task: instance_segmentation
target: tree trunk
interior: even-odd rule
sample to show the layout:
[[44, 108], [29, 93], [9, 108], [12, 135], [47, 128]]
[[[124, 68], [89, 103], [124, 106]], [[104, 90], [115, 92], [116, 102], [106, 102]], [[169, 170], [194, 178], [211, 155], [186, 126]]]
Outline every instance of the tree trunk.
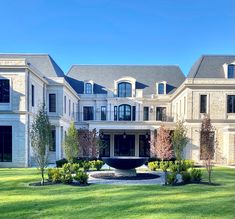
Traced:
[[167, 184], [167, 171], [164, 171], [165, 184], [166, 186]]
[[44, 185], [44, 170], [45, 169], [41, 168], [41, 175], [42, 179], [41, 184]]

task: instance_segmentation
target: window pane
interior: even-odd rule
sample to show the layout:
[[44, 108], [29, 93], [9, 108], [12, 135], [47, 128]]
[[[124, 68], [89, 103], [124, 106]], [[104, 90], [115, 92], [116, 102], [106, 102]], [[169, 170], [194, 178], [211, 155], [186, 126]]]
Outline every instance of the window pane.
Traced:
[[49, 94], [49, 112], [56, 112], [56, 94]]
[[227, 98], [227, 113], [235, 113], [235, 95], [228, 95]]
[[101, 120], [106, 120], [106, 108], [107, 107], [103, 106], [101, 108]]
[[52, 135], [52, 144], [50, 148], [48, 149], [51, 151], [56, 151], [56, 130], [54, 129], [51, 131]]
[[150, 143], [149, 143], [150, 141], [149, 136], [150, 136], [149, 134], [146, 138], [146, 135], [140, 135], [139, 138], [139, 156], [142, 157], [147, 157], [145, 156], [149, 157], [150, 155]]
[[165, 84], [162, 83], [158, 84], [158, 94], [164, 94], [165, 93], [164, 90], [164, 85]]
[[200, 113], [206, 113], [207, 111], [207, 95], [201, 95], [200, 98]]
[[117, 106], [114, 106], [114, 119], [116, 122], [117, 118]]
[[120, 105], [118, 109], [119, 118], [117, 119], [121, 120], [130, 121], [131, 119], [131, 106], [126, 104], [122, 105]]
[[86, 83], [85, 86], [85, 94], [92, 94], [92, 84], [90, 83]]
[[0, 103], [9, 103], [10, 101], [10, 83], [8, 79], [1, 79], [0, 82]]
[[132, 95], [132, 88], [131, 84], [126, 82], [121, 82], [123, 83], [119, 83], [118, 86], [118, 97], [131, 97]]
[[136, 106], [133, 106], [132, 109], [132, 121], [135, 121], [136, 119]]
[[85, 121], [89, 120], [93, 120], [93, 107], [83, 107], [83, 120]]
[[114, 155], [117, 156], [135, 156], [135, 135], [126, 135], [125, 139], [123, 136], [124, 135], [115, 135], [114, 138]]
[[67, 103], [66, 96], [64, 96], [64, 112], [66, 115], [66, 106], [67, 108], [66, 103], [67, 105], [66, 101]]
[[166, 121], [166, 107], [157, 107], [156, 112], [156, 120], [162, 121]]
[[235, 65], [228, 65], [228, 78], [234, 78], [235, 76]]
[[102, 140], [101, 138], [101, 143], [99, 155], [102, 157], [110, 157], [110, 135], [103, 135]]
[[34, 105], [34, 86], [33, 84], [31, 88], [32, 90], [31, 96], [32, 94], [32, 101], [31, 99], [32, 103], [32, 108]]
[[0, 162], [12, 162], [12, 127], [10, 126], [0, 126]]
[[144, 107], [144, 112], [143, 119], [144, 121], [148, 121], [149, 119], [149, 107]]

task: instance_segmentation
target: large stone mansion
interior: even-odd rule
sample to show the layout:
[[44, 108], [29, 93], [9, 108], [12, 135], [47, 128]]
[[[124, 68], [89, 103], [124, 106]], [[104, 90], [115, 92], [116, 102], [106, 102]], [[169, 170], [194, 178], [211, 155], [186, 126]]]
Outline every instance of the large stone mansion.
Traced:
[[185, 151], [185, 158], [200, 162], [200, 132], [201, 120], [205, 114], [209, 114], [213, 124], [218, 147], [215, 159], [216, 163], [235, 164], [235, 56], [209, 55], [201, 56], [192, 67], [186, 78], [180, 68], [174, 65], [73, 65], [66, 75], [49, 55], [33, 54], [0, 54], [0, 167], [26, 167], [32, 165], [32, 151], [30, 145], [30, 127], [39, 105], [45, 103], [52, 126], [52, 135], [55, 143], [50, 149], [49, 160], [51, 164], [63, 157], [63, 139], [66, 131], [73, 119], [77, 128], [96, 129], [107, 143], [107, 147], [100, 152], [100, 156], [107, 156], [114, 157], [119, 156], [142, 157], [151, 156], [149, 148], [149, 140], [154, 137], [154, 132], [163, 124], [173, 131], [177, 120], [183, 120], [187, 129], [187, 135], [190, 140]]

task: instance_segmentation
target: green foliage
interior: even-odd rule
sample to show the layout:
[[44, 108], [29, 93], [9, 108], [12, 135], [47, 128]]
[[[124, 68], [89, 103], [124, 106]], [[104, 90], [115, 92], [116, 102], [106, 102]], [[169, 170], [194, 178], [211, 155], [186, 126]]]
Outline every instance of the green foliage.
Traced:
[[158, 161], [152, 161], [154, 162], [149, 162], [148, 164], [148, 168], [153, 171], [157, 171], [155, 170], [159, 169], [159, 165]]
[[67, 184], [71, 184], [73, 182], [73, 178], [71, 173], [66, 173], [63, 171], [62, 170], [61, 179], [62, 183]]
[[78, 133], [76, 128], [75, 127], [74, 122], [71, 122], [71, 123], [66, 135], [65, 136], [64, 145], [64, 149], [66, 158], [70, 164], [74, 162], [74, 157], [78, 157], [78, 152], [79, 154], [78, 147]]
[[182, 176], [183, 182], [185, 183], [189, 183], [191, 180], [191, 176], [189, 172], [188, 171], [184, 171], [180, 173]]
[[166, 172], [169, 166], [169, 162], [167, 161], [161, 161], [160, 164], [160, 169], [164, 172]]
[[167, 176], [167, 184], [173, 185], [175, 183], [176, 177], [176, 173], [168, 173]]
[[83, 185], [87, 184], [89, 176], [88, 175], [86, 172], [79, 172], [74, 176], [74, 180], [78, 181], [79, 183]]
[[56, 163], [56, 167], [61, 167], [65, 164], [69, 162], [64, 158], [63, 159], [57, 160]]
[[180, 162], [183, 158], [183, 151], [186, 146], [188, 142], [187, 134], [187, 130], [185, 126], [184, 126], [182, 121], [178, 121], [176, 125], [176, 128], [173, 133], [172, 140], [174, 150], [176, 159], [179, 161], [178, 166], [178, 172], [180, 172], [180, 168], [181, 162]]
[[39, 168], [41, 173], [42, 179], [42, 184], [44, 184], [44, 176], [45, 168], [47, 167], [48, 163], [48, 156], [49, 148], [51, 147], [52, 143], [51, 125], [45, 109], [44, 105], [42, 105], [37, 113], [32, 124], [32, 125], [30, 133], [31, 141], [31, 145], [33, 152], [33, 156], [38, 168]]
[[54, 183], [58, 183], [61, 182], [61, 170], [57, 168], [49, 168], [48, 171], [48, 181], [50, 181]]
[[177, 164], [173, 162], [170, 163], [169, 161], [169, 167], [170, 171], [174, 173], [178, 172], [178, 164]]
[[191, 180], [194, 182], [200, 182], [202, 178], [202, 173], [201, 169], [197, 169], [193, 168], [189, 170], [191, 176]]
[[91, 162], [91, 166], [97, 170], [100, 170], [104, 164], [105, 163], [101, 160], [95, 160], [93, 161], [89, 161]]
[[92, 164], [90, 161], [84, 161], [82, 162], [82, 166], [85, 172], [86, 171], [87, 171], [91, 168]]

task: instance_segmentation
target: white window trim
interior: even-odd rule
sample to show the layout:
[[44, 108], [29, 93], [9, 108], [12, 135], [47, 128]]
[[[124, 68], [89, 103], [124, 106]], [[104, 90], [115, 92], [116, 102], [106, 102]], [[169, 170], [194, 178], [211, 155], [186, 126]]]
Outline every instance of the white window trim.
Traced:
[[[228, 67], [229, 65], [235, 65], [235, 62], [231, 62], [231, 63], [225, 63], [223, 64], [224, 74], [225, 74], [225, 77], [226, 79], [230, 79], [230, 80], [234, 78], [228, 78]], [[234, 79], [235, 79], [235, 78]]]
[[[156, 91], [157, 95], [166, 95], [166, 88], [167, 82], [166, 81], [162, 81], [160, 82], [156, 82]], [[164, 94], [159, 94], [159, 92], [158, 88], [159, 84], [164, 84]]]
[[135, 97], [136, 95], [136, 85], [135, 87], [136, 83], [136, 79], [132, 77], [124, 76], [126, 77], [123, 77], [119, 79], [114, 81], [114, 93], [117, 97], [118, 93], [118, 84], [124, 82], [130, 83], [132, 87], [132, 96], [130, 97]]
[[88, 83], [92, 85], [92, 90], [91, 94], [95, 94], [94, 93], [94, 82], [91, 80], [85, 80], [84, 83], [84, 92], [82, 93], [89, 95], [91, 95], [86, 93], [86, 84], [88, 84]]

